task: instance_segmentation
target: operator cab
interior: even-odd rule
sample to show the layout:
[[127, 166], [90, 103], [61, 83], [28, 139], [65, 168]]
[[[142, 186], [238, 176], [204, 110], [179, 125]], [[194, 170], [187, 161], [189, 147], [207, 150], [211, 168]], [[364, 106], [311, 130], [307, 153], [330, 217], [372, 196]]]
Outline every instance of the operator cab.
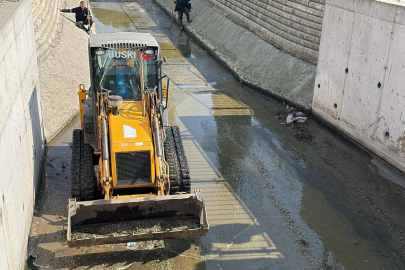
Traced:
[[90, 65], [94, 92], [99, 93], [104, 91], [108, 91], [110, 95], [118, 95], [122, 97], [124, 101], [141, 101], [141, 90], [161, 90], [158, 81], [160, 71], [158, 66], [160, 55], [158, 44], [149, 34], [137, 33], [111, 33], [109, 34], [100, 34], [95, 37], [90, 38], [89, 48], [91, 63]]
[[[156, 62], [157, 56], [154, 49], [148, 48], [116, 49], [109, 49], [99, 48], [94, 50], [94, 57], [92, 63], [95, 77], [94, 86], [99, 93], [104, 90], [111, 91], [109, 95], [120, 95], [124, 100], [133, 101], [141, 101], [141, 83], [143, 83], [146, 89], [154, 89], [157, 85], [157, 67]], [[141, 79], [141, 62], [143, 66], [143, 78]]]

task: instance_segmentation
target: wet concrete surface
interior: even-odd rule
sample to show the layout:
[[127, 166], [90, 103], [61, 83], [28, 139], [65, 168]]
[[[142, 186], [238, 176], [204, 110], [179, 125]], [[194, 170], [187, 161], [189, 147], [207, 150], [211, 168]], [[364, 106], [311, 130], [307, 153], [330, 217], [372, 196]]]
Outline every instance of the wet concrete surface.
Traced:
[[44, 178], [34, 214], [28, 253], [31, 257], [29, 263], [40, 269], [405, 269], [405, 176], [377, 157], [367, 152], [311, 117], [304, 124], [304, 128], [286, 126], [277, 113], [284, 105], [247, 88], [236, 81], [229, 72], [213, 60], [210, 56], [175, 25], [169, 30], [170, 18], [150, 1], [142, 0], [138, 2], [92, 2], [98, 32], [137, 31], [151, 33], [161, 45], [162, 53], [168, 60], [163, 71], [171, 78], [170, 107], [170, 124], [179, 126], [190, 168], [193, 189], [203, 189], [210, 225], [208, 236], [199, 239], [151, 241], [128, 246], [124, 244], [79, 248], [68, 248], [65, 241], [66, 207], [70, 192], [70, 148], [72, 129], [80, 127], [77, 120], [49, 145]]

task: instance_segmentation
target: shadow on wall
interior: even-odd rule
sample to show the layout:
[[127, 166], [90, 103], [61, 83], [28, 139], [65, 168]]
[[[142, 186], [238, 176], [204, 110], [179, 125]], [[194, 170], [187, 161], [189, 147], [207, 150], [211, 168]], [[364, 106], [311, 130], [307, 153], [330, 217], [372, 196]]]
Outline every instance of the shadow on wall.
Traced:
[[33, 90], [28, 104], [29, 108], [30, 117], [32, 133], [32, 153], [33, 177], [33, 190], [37, 190], [38, 185], [42, 171], [44, 159], [44, 153], [45, 155], [44, 148], [45, 142], [43, 122], [42, 122], [40, 106], [40, 98], [38, 95], [37, 86], [35, 86]]

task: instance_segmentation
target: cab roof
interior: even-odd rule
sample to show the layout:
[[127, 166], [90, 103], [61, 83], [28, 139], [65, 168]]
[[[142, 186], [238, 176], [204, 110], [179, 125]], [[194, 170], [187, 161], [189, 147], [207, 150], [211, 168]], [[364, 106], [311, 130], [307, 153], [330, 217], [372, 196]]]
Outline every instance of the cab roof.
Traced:
[[89, 46], [92, 47], [117, 48], [129, 48], [150, 46], [153, 47], [157, 47], [159, 46], [156, 40], [148, 33], [126, 32], [120, 32], [116, 33], [109, 33], [97, 34], [90, 36], [89, 41]]

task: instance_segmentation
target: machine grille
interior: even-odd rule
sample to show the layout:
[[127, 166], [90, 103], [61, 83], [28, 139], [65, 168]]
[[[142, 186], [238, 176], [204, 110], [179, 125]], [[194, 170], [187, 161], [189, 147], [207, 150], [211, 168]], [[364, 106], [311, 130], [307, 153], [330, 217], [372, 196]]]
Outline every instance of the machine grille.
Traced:
[[152, 183], [151, 176], [151, 162], [150, 151], [139, 151], [137, 152], [126, 152], [116, 153], [117, 185], [120, 186], [129, 185], [148, 184]]
[[108, 43], [100, 45], [105, 48], [123, 49], [128, 48], [146, 47], [146, 44], [132, 43], [120, 43], [115, 42], [111, 43]]

